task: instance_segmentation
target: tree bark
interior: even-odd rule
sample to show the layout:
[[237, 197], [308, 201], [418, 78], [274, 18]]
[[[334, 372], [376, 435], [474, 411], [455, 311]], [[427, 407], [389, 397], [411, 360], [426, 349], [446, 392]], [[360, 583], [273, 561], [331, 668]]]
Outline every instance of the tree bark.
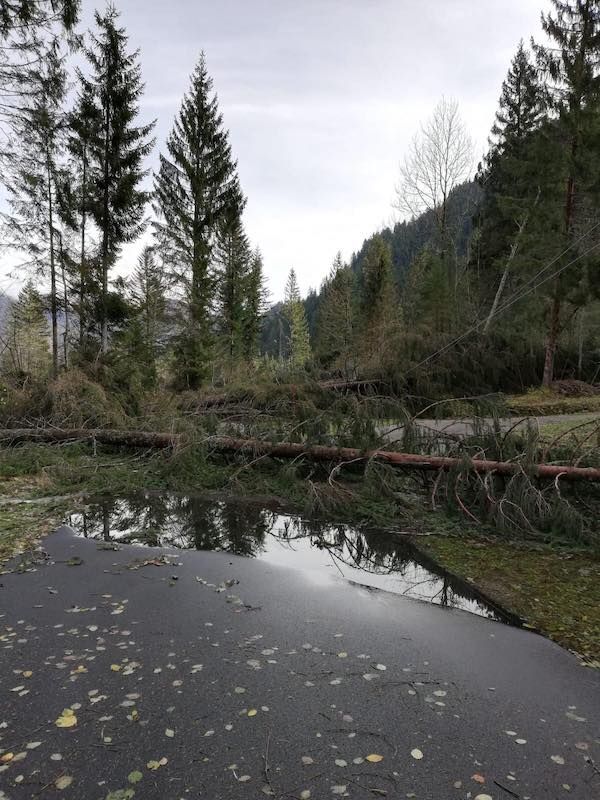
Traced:
[[58, 374], [58, 335], [56, 271], [54, 247], [54, 235], [52, 169], [51, 164], [50, 153], [47, 145], [46, 154], [48, 204], [49, 250], [51, 287], [50, 288], [50, 302], [52, 337], [52, 372], [55, 379]]
[[545, 358], [542, 385], [547, 388], [550, 388], [554, 380], [554, 364], [560, 330], [560, 321], [561, 299], [559, 293], [559, 287], [557, 286], [554, 294], [551, 311], [550, 324], [545, 349]]
[[[259, 456], [292, 459], [303, 457], [318, 462], [337, 463], [376, 460], [397, 468], [430, 471], [447, 471], [467, 465], [479, 473], [493, 473], [509, 476], [526, 471], [518, 463], [477, 459], [467, 462], [463, 459], [379, 450], [364, 451], [354, 448], [267, 441], [219, 436], [213, 436], [204, 441], [213, 452], [228, 453], [246, 453], [254, 458]], [[0, 430], [0, 444], [11, 445], [26, 442], [58, 443], [72, 441], [93, 441], [101, 444], [140, 448], [168, 449], [184, 443], [185, 439], [182, 435], [166, 433], [91, 429], [79, 429], [65, 430], [50, 428]], [[527, 474], [546, 479], [561, 479], [575, 481], [600, 481], [600, 468], [537, 464], [527, 469]]]

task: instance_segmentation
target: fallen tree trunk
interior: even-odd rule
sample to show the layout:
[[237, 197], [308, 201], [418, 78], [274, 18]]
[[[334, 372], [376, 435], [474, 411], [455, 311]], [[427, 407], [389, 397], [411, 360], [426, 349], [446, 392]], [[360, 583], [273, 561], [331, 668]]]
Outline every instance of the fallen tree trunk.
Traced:
[[[468, 462], [463, 459], [379, 450], [366, 451], [353, 448], [285, 442], [276, 442], [220, 436], [212, 436], [202, 440], [213, 452], [230, 453], [246, 453], [255, 458], [259, 456], [290, 459], [304, 457], [313, 461], [335, 463], [375, 460], [395, 467], [428, 471], [449, 470], [467, 465], [478, 473], [493, 473], [510, 476], [523, 472], [523, 467], [519, 463], [477, 459]], [[10, 445], [26, 442], [61, 443], [77, 441], [93, 441], [103, 444], [138, 448], [159, 449], [172, 448], [187, 441], [185, 436], [177, 434], [97, 429], [78, 429], [68, 430], [48, 428], [0, 430], [0, 444]], [[578, 467], [567, 465], [536, 464], [527, 468], [527, 474], [546, 479], [600, 481], [600, 468]]]

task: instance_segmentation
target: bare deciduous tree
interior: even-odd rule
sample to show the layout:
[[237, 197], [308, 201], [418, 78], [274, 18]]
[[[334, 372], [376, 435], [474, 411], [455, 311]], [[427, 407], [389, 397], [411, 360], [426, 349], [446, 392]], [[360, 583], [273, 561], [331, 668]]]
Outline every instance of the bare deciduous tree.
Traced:
[[420, 126], [420, 130], [413, 138], [408, 152], [400, 169], [400, 181], [396, 189], [397, 198], [394, 206], [402, 213], [411, 217], [415, 217], [428, 210], [434, 211], [442, 248], [446, 237], [448, 223], [447, 214], [448, 198], [453, 188], [467, 179], [473, 163], [473, 143], [460, 116], [457, 101], [442, 97], [428, 120]]

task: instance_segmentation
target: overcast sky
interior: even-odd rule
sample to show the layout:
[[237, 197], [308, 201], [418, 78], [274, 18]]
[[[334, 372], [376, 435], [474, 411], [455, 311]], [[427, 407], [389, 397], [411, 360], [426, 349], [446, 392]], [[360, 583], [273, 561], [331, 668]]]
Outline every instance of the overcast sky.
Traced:
[[[361, 246], [364, 238], [393, 219], [392, 203], [399, 162], [420, 121], [428, 116], [442, 95], [455, 98], [477, 146], [477, 157], [483, 151], [507, 68], [520, 38], [539, 34], [539, 15], [547, 0], [217, 0], [116, 0], [133, 47], [140, 47], [146, 90], [142, 103], [144, 118], [157, 117], [157, 146], [151, 163], [154, 167], [200, 51], [204, 49], [248, 201], [245, 218], [249, 238], [262, 249], [272, 300], [280, 299], [288, 270], [295, 267], [303, 292], [319, 285], [339, 249], [346, 259]], [[85, 21], [90, 21], [94, 4], [83, 0]], [[134, 255], [129, 248], [120, 267], [125, 272]]]

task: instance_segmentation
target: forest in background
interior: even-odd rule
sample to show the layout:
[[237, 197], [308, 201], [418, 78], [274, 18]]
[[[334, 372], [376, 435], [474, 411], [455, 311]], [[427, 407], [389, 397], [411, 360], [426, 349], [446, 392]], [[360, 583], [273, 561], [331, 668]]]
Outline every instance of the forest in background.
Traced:
[[[347, 265], [338, 254], [320, 289], [301, 298], [295, 269], [290, 270], [283, 302], [268, 308], [260, 249], [248, 241], [243, 222], [245, 198], [204, 54], [200, 54], [149, 190], [144, 189], [153, 125], [139, 122], [145, 93], [138, 55], [113, 6], [96, 13], [93, 31], [78, 30], [78, 1], [14, 3], [4, 0], [0, 6], [2, 116], [8, 135], [0, 154], [7, 209], [2, 216], [2, 247], [22, 256], [21, 278], [27, 280], [18, 298], [5, 309], [0, 346], [3, 407], [11, 418], [28, 409], [27, 397], [73, 370], [74, 383], [90, 381], [134, 412], [144, 394], [164, 388], [177, 392], [244, 382], [334, 378], [383, 380], [398, 393], [430, 400], [448, 396], [512, 392], [567, 377], [596, 383], [600, 368], [600, 214], [598, 210], [600, 159], [600, 13], [597, 2], [553, 2], [553, 13], [542, 16], [543, 43], [519, 44], [504, 82], [487, 154], [473, 176], [474, 148], [455, 101], [442, 98], [429, 119], [422, 122], [400, 167], [396, 207], [404, 220], [371, 236]], [[138, 240], [147, 229], [152, 237], [128, 278], [118, 275], [122, 246]]]

